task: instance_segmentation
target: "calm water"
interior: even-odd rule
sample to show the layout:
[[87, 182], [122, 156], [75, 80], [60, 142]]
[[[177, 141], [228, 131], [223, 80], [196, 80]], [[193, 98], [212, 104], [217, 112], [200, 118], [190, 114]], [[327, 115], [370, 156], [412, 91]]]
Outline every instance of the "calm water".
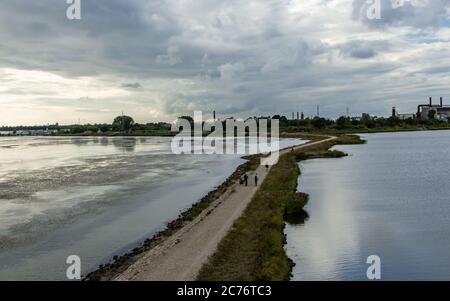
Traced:
[[287, 253], [296, 262], [293, 280], [366, 280], [367, 257], [371, 255], [381, 256], [383, 280], [450, 280], [450, 131], [435, 132], [398, 133], [362, 135], [368, 141], [368, 145], [346, 146], [336, 147], [352, 155], [342, 159], [319, 159], [301, 163], [302, 175], [299, 180], [299, 190], [310, 194], [310, 202], [306, 209], [310, 217], [303, 225], [287, 225], [286, 232], [288, 238]]
[[[81, 256], [83, 273], [87, 272], [117, 254], [122, 254], [144, 239], [163, 228], [168, 221], [172, 220], [211, 190], [220, 184], [244, 161], [237, 155], [208, 156], [194, 155], [173, 155], [170, 151], [170, 138], [91, 138], [1, 137], [0, 142], [0, 280], [54, 280], [65, 279], [66, 257], [73, 254]], [[282, 140], [279, 144], [283, 147], [301, 143], [297, 140]]]

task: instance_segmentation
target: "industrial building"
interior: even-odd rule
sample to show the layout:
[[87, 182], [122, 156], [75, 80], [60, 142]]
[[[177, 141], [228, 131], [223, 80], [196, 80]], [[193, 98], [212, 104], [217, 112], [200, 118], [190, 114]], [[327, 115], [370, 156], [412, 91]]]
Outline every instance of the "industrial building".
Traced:
[[418, 105], [416, 114], [411, 113], [409, 114], [399, 114], [394, 106], [392, 109], [392, 116], [396, 117], [403, 120], [411, 118], [416, 118], [424, 120], [434, 119], [443, 120], [447, 121], [450, 120], [450, 106], [444, 106], [442, 97], [440, 97], [440, 104], [433, 104], [433, 100], [431, 96], [428, 104], [422, 104]]
[[433, 105], [432, 101], [432, 97], [430, 97], [429, 102], [429, 104], [423, 104], [418, 106], [416, 117], [425, 120], [436, 118], [434, 119], [447, 120], [450, 118], [450, 106], [444, 106], [443, 103], [443, 99], [441, 96], [439, 105]]
[[392, 110], [392, 116], [400, 119], [401, 120], [406, 120], [412, 118], [412, 119], [416, 118], [416, 114], [412, 113], [406, 114], [399, 114], [396, 109], [396, 107], [393, 107]]

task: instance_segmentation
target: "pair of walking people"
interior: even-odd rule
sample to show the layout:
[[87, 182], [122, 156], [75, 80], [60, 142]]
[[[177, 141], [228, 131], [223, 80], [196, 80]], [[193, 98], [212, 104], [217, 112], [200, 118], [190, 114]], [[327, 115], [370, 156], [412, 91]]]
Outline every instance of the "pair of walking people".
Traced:
[[[247, 174], [245, 174], [244, 177], [244, 182], [245, 186], [248, 186], [248, 182], [249, 178]], [[258, 186], [258, 176], [256, 173], [254, 177], [255, 185], [256, 186]]]

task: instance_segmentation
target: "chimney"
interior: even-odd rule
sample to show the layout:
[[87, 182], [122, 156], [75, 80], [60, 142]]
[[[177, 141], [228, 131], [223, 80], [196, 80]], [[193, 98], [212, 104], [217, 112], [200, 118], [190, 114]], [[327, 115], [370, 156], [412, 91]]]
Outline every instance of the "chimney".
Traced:
[[443, 105], [443, 97], [440, 97], [440, 106], [442, 109]]
[[430, 107], [432, 107], [432, 97], [430, 97], [429, 104]]
[[216, 120], [216, 111], [213, 111], [213, 118], [215, 122]]
[[396, 107], [392, 107], [392, 117], [396, 117], [397, 116], [396, 111]]
[[304, 114], [305, 113], [301, 112], [301, 120], [304, 120]]

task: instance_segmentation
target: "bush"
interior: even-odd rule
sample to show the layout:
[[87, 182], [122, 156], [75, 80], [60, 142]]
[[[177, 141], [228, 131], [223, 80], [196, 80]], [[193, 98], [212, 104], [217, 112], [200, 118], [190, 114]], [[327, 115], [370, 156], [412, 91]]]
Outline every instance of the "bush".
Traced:
[[307, 194], [300, 192], [295, 194], [294, 195], [287, 203], [285, 211], [285, 215], [289, 216], [298, 214], [302, 213], [303, 209], [306, 205], [308, 203], [309, 197]]

